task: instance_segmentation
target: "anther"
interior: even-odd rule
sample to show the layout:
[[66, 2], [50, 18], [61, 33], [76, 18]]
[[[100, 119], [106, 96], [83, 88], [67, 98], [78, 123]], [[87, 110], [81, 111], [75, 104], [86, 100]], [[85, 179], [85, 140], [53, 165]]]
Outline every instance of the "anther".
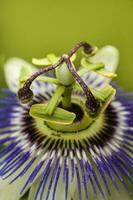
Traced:
[[33, 93], [28, 87], [24, 87], [20, 89], [19, 89], [18, 93], [18, 97], [23, 104], [25, 104], [29, 102], [33, 97]]
[[87, 100], [86, 101], [86, 105], [90, 110], [93, 114], [96, 113], [100, 105], [100, 102], [96, 99], [95, 98], [86, 84], [83, 80], [77, 73], [74, 68], [69, 57], [68, 55], [67, 57], [66, 53], [64, 56], [63, 54], [63, 58], [69, 70], [73, 76], [75, 80], [79, 83], [83, 90], [85, 95], [86, 95]]
[[38, 71], [34, 73], [31, 77], [27, 79], [23, 87], [24, 88], [20, 88], [17, 95], [19, 99], [20, 99], [22, 103], [27, 103], [32, 99], [33, 95], [33, 93], [31, 89], [30, 88], [31, 85], [34, 80], [39, 76], [43, 74], [48, 72], [49, 71], [54, 69], [63, 63], [63, 59], [61, 57], [58, 62], [53, 65], [50, 66], [46, 68], [47, 67], [42, 68]]
[[82, 47], [83, 47], [84, 52], [87, 54], [94, 55], [96, 53], [97, 49], [97, 47], [93, 46], [86, 42], [79, 42], [79, 44], [78, 42], [72, 50], [71, 48], [71, 50], [68, 54], [69, 58], [75, 53]]

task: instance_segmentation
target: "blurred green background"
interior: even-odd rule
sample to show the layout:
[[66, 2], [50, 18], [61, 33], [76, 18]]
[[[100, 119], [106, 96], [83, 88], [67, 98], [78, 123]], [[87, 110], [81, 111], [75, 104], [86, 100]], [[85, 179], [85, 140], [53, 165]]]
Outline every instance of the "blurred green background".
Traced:
[[[120, 62], [118, 70], [118, 78], [115, 80], [127, 91], [133, 90], [133, 49], [133, 0], [69, 0], [65, 1], [61, 0], [0, 0], [0, 55], [4, 55], [8, 58], [9, 57], [16, 56], [21, 57], [31, 62], [31, 57], [42, 57], [51, 52], [54, 52], [60, 55], [61, 54], [68, 51], [75, 43], [84, 40], [98, 46], [99, 48], [105, 45], [110, 44], [116, 46], [120, 52]], [[121, 200], [131, 199], [130, 197], [123, 195], [121, 197], [116, 193], [114, 200], [120, 197]], [[0, 74], [0, 86], [5, 85], [1, 69]]]
[[100, 47], [107, 44], [115, 45], [120, 51], [120, 64], [118, 70], [118, 75], [117, 81], [125, 90], [129, 91], [133, 89], [133, 66], [132, 62], [133, 56], [133, 0], [81, 0], [83, 1], [75, 0], [69, 0], [65, 1], [61, 0], [0, 0], [0, 54], [4, 54], [8, 57], [14, 56], [18, 56], [30, 61], [32, 57], [42, 57], [51, 52], [55, 52], [60, 55], [61, 54], [68, 51], [76, 42], [84, 40], [96, 45]]

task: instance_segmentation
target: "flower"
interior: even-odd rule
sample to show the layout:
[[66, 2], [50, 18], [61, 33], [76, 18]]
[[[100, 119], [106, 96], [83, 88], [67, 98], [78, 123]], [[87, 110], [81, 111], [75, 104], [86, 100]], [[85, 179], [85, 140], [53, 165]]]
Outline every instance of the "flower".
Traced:
[[[71, 95], [71, 109], [68, 109], [69, 113], [61, 107], [56, 108], [59, 103], [55, 98], [57, 95], [57, 86], [50, 83], [45, 83], [38, 81], [33, 81], [32, 88], [34, 95], [33, 99], [28, 104], [22, 104], [16, 96], [18, 81], [24, 65], [28, 69], [32, 69], [32, 73], [37, 71], [33, 66], [22, 60], [17, 58], [13, 58], [7, 61], [5, 65], [5, 74], [9, 89], [5, 89], [1, 91], [0, 100], [0, 142], [1, 146], [0, 155], [1, 155], [0, 162], [0, 188], [2, 188], [0, 195], [0, 200], [19, 200], [29, 189], [29, 200], [60, 200], [64, 199], [67, 200], [88, 199], [91, 192], [94, 199], [100, 194], [103, 199], [106, 199], [106, 195], [110, 195], [110, 191], [109, 180], [119, 192], [119, 185], [118, 180], [122, 183], [125, 188], [128, 189], [124, 176], [130, 181], [132, 181], [131, 172], [132, 163], [131, 152], [132, 154], [133, 128], [133, 94], [125, 93], [121, 90], [117, 88], [115, 97], [111, 86], [103, 89], [105, 83], [109, 83], [109, 79], [97, 74], [96, 72], [109, 76], [116, 68], [118, 61], [118, 52], [114, 47], [106, 46], [100, 50], [97, 54], [88, 59], [94, 65], [99, 62], [105, 63], [105, 68], [111, 72], [107, 74], [101, 69], [94, 72], [89, 70], [83, 73], [84, 68], [79, 71], [82, 75], [83, 81], [91, 88], [95, 90], [102, 91], [104, 96], [106, 94], [104, 109], [95, 117], [88, 114], [86, 107], [86, 98], [83, 91], [76, 83]], [[43, 104], [48, 104], [53, 97], [54, 101], [50, 104], [50, 110], [54, 104], [54, 110], [56, 114], [52, 117], [48, 117], [43, 110]], [[59, 100], [63, 93], [66, 89], [63, 85], [58, 91]], [[82, 59], [82, 65], [87, 65], [87, 58]], [[68, 121], [76, 116], [72, 124]], [[95, 91], [95, 95], [99, 97], [99, 93]], [[60, 117], [59, 115], [66, 116], [66, 119]], [[106, 98], [109, 98], [109, 102], [106, 102]], [[65, 100], [65, 107], [68, 90]]]

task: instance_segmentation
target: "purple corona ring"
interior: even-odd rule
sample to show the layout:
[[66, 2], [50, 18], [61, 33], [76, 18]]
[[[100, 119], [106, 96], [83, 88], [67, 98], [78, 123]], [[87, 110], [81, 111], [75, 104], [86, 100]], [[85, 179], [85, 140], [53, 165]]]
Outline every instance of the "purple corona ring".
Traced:
[[[5, 76], [9, 89], [2, 89], [0, 93], [0, 193], [0, 200], [19, 200], [25, 195], [27, 200], [84, 200], [107, 199], [111, 194], [111, 188], [113, 187], [120, 193], [120, 184], [130, 192], [128, 186], [132, 180], [132, 170], [133, 162], [132, 158], [133, 136], [133, 93], [125, 93], [109, 80], [112, 77], [118, 63], [118, 52], [113, 46], [106, 46], [94, 53], [96, 55], [90, 55], [93, 50], [91, 46], [86, 46], [80, 43], [74, 50], [68, 53], [68, 58], [64, 56], [53, 61], [43, 60], [49, 65], [56, 71], [56, 77], [40, 75], [40, 71], [47, 72], [46, 67], [39, 70], [32, 65], [18, 58], [8, 59], [4, 66]], [[80, 46], [84, 46], [84, 51], [89, 52], [89, 56], [83, 55], [80, 68], [76, 69], [73, 63], [73, 56]], [[104, 69], [98, 67], [103, 62]], [[38, 65], [42, 60], [36, 59]], [[60, 71], [63, 67], [66, 68], [64, 72]], [[65, 80], [68, 75], [67, 86]], [[113, 90], [116, 94], [111, 95]], [[38, 79], [37, 74], [41, 76]], [[106, 89], [105, 85], [110, 87]], [[69, 80], [71, 75], [71, 82]]]

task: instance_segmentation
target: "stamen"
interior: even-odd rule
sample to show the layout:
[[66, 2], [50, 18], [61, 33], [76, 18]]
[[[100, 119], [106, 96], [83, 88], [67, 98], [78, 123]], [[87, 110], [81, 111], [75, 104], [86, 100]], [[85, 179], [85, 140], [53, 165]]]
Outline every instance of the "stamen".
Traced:
[[61, 57], [58, 62], [53, 65], [50, 66], [46, 68], [42, 68], [38, 71], [35, 73], [28, 79], [27, 80], [24, 85], [22, 89], [21, 87], [18, 92], [18, 98], [23, 102], [21, 103], [26, 103], [32, 98], [33, 94], [33, 93], [30, 89], [30, 87], [32, 83], [37, 77], [54, 69], [63, 63], [63, 59]]
[[99, 101], [95, 99], [95, 98], [88, 87], [82, 79], [77, 73], [74, 69], [73, 65], [72, 64], [68, 55], [64, 55], [62, 56], [67, 65], [69, 70], [77, 82], [79, 83], [83, 90], [87, 98], [86, 104], [93, 113], [95, 113], [98, 109], [100, 105]]
[[30, 87], [32, 83], [36, 78], [42, 74], [47, 73], [47, 72], [56, 68], [64, 62], [66, 63], [69, 70], [72, 74], [73, 76], [78, 82], [81, 86], [83, 90], [84, 91], [87, 98], [86, 104], [89, 109], [94, 113], [98, 110], [100, 104], [99, 103], [95, 98], [91, 92], [88, 88], [88, 87], [85, 83], [77, 73], [74, 69], [70, 60], [70, 57], [76, 52], [77, 52], [80, 47], [83, 47], [85, 53], [90, 54], [95, 52], [95, 48], [89, 44], [85, 42], [80, 42], [67, 54], [62, 56], [55, 64], [50, 66], [46, 68], [41, 68], [38, 72], [34, 73], [29, 79], [28, 78], [23, 87], [24, 88], [19, 89], [18, 94], [18, 98], [23, 102], [21, 103], [26, 103], [31, 100], [32, 96], [33, 98], [33, 93], [30, 89]]
[[33, 95], [32, 89], [31, 91], [30, 88], [25, 86], [23, 88], [19, 89], [18, 94], [17, 94], [19, 99], [20, 99], [22, 103], [27, 103], [32, 99]]
[[88, 54], [94, 54], [96, 50], [96, 47], [92, 46], [86, 42], [79, 42], [79, 44], [78, 42], [72, 50], [71, 48], [71, 50], [68, 54], [69, 58], [75, 53], [79, 50], [79, 48], [83, 47], [85, 53]]

